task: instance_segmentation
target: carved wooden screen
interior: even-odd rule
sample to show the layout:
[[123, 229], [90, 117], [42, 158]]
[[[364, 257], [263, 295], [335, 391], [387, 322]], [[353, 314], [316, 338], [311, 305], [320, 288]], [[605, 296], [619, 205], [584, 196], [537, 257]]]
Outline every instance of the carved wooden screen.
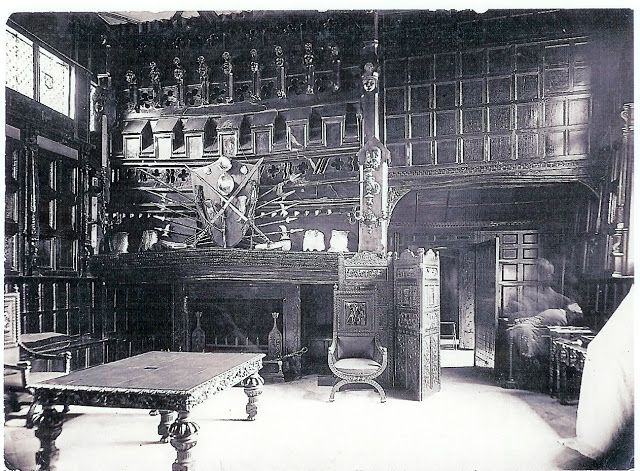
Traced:
[[431, 393], [439, 391], [440, 387], [439, 329], [440, 321], [440, 271], [438, 254], [432, 251], [426, 253], [422, 251], [415, 255], [406, 249], [394, 263], [394, 282], [396, 317], [395, 383], [397, 387], [407, 389], [415, 400], [421, 400]]
[[494, 368], [495, 361], [495, 338], [497, 322], [496, 305], [497, 258], [499, 239], [495, 239], [476, 245], [476, 264], [475, 329], [476, 333], [475, 346], [475, 366]]

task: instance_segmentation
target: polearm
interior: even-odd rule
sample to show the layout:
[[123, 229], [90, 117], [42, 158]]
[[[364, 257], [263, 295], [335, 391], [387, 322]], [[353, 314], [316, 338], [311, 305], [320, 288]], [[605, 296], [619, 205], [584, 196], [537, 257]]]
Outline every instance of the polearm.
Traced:
[[[161, 184], [177, 193], [189, 198], [189, 196], [183, 192], [183, 191], [169, 183], [163, 181], [158, 178], [150, 173], [145, 171], [144, 169], [140, 169], [141, 172], [150, 177], [155, 181]], [[207, 230], [211, 227], [216, 227], [213, 224], [206, 220], [202, 221], [206, 226], [203, 230]], [[178, 211], [172, 208], [172, 211], [194, 220], [198, 219], [191, 216], [186, 216], [185, 214]], [[160, 196], [162, 198], [167, 199], [166, 195], [156, 194], [156, 196]], [[143, 190], [154, 194], [153, 190], [143, 189]], [[185, 165], [190, 172], [192, 171]], [[195, 200], [192, 200], [194, 204], [195, 207]], [[175, 203], [179, 204], [178, 202]]]
[[[271, 242], [271, 240], [257, 227], [253, 221], [248, 218], [231, 203], [231, 199], [237, 195], [248, 182], [250, 178], [257, 169], [264, 159], [262, 157], [255, 165], [238, 187], [232, 194], [229, 199], [223, 195], [220, 191], [204, 179], [200, 178], [200, 180], [206, 184], [211, 190], [219, 196], [224, 203], [223, 208], [213, 217], [216, 218], [225, 211], [227, 207], [233, 210], [243, 221], [247, 223], [260, 235], [267, 241]], [[193, 171], [186, 165], [183, 165], [191, 172]]]

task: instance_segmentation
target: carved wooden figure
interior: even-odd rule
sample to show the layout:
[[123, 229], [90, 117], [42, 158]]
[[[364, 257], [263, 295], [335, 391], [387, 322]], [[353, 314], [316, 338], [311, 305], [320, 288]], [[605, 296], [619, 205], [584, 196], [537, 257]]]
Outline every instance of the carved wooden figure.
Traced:
[[282, 47], [277, 44], [274, 48], [275, 58], [274, 62], [276, 67], [276, 92], [278, 97], [282, 99], [286, 98], [286, 72], [285, 61], [283, 53]]
[[333, 68], [334, 73], [333, 86], [333, 91], [338, 91], [341, 86], [341, 65], [340, 52], [338, 46], [331, 46], [331, 57]]
[[251, 75], [251, 87], [252, 85], [251, 96], [252, 100], [257, 101], [261, 99], [261, 86], [260, 65], [258, 61], [258, 54], [256, 49], [251, 49], [250, 53], [251, 57], [250, 65]]
[[162, 107], [162, 89], [160, 79], [160, 72], [155, 62], [150, 62], [150, 77], [152, 88], [152, 98], [154, 106], [158, 107]]
[[176, 79], [177, 91], [177, 98], [179, 107], [185, 105], [185, 85], [184, 80], [185, 70], [182, 66], [178, 57], [173, 58], [174, 67], [174, 78]]
[[137, 78], [134, 72], [129, 69], [126, 73], [125, 78], [128, 85], [128, 108], [131, 112], [132, 110], [139, 111], [138, 89], [137, 84]]
[[224, 62], [222, 67], [226, 82], [226, 86], [225, 103], [233, 103], [233, 90], [234, 85], [233, 74], [233, 66], [230, 60], [231, 57], [229, 52], [225, 51], [222, 56]]
[[204, 56], [200, 56], [197, 58], [198, 64], [198, 69], [197, 69], [200, 81], [200, 93], [203, 106], [209, 104], [209, 79], [208, 75], [209, 71], [208, 65], [206, 64]]
[[312, 44], [308, 42], [305, 45], [304, 63], [306, 70], [306, 94], [314, 94], [315, 77], [315, 73], [314, 56], [312, 48]]

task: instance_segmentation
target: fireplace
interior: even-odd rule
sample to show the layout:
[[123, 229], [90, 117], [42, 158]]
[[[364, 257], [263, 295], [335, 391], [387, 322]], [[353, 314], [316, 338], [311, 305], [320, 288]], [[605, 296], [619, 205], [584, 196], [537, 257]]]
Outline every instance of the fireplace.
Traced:
[[191, 314], [201, 313], [200, 320], [200, 326], [204, 334], [204, 343], [205, 351], [227, 351], [260, 352], [267, 353], [269, 332], [272, 330], [274, 322], [272, 314], [277, 312], [276, 325], [279, 332], [283, 332], [282, 311], [283, 299], [256, 299], [214, 298], [206, 300], [198, 298], [189, 302], [189, 309]]

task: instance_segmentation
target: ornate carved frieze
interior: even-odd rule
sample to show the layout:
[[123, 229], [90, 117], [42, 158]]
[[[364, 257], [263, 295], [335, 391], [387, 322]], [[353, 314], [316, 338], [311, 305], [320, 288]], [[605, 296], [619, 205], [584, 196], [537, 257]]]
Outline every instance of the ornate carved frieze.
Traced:
[[184, 249], [162, 252], [143, 252], [93, 256], [90, 261], [90, 271], [95, 275], [119, 279], [137, 279], [142, 272], [147, 280], [170, 281], [180, 278], [193, 279], [217, 279], [263, 281], [283, 281], [303, 283], [338, 283], [338, 260], [343, 255], [326, 252], [288, 252], [276, 251], [206, 248], [208, 249]]
[[[411, 181], [428, 181], [423, 177], [454, 176], [473, 176], [500, 175], [507, 177], [537, 176], [544, 177], [556, 175], [563, 178], [572, 177], [577, 180], [581, 177], [590, 176], [602, 166], [591, 159], [579, 158], [581, 159], [569, 159], [503, 162], [471, 164], [460, 164], [440, 167], [436, 166], [425, 167], [395, 167], [390, 169], [389, 174], [390, 181], [400, 181], [404, 180]], [[563, 170], [562, 174], [556, 173]]]
[[387, 268], [374, 268], [370, 267], [366, 268], [362, 268], [346, 267], [345, 270], [345, 278], [349, 280], [375, 280], [386, 281], [387, 277]]

